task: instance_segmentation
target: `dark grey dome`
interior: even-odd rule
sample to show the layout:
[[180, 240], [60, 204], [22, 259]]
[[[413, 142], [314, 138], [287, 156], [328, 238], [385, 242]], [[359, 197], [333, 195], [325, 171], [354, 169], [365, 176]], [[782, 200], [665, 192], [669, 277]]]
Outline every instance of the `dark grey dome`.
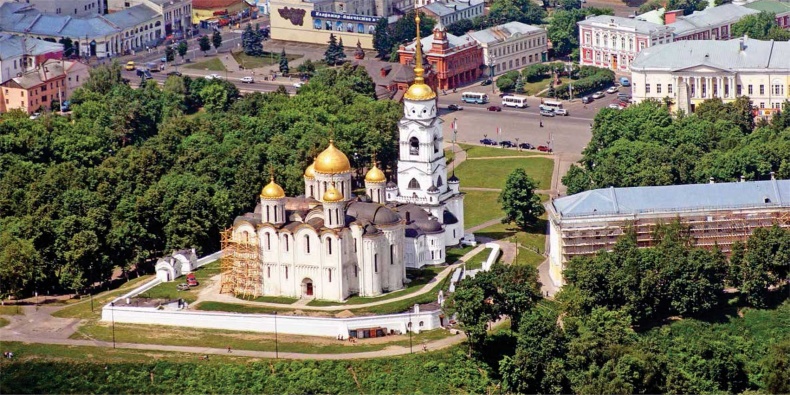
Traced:
[[426, 221], [424, 220], [416, 221], [416, 225], [423, 231], [427, 233], [435, 233], [442, 232], [443, 228], [441, 223], [434, 219], [430, 219]]
[[432, 185], [428, 188], [428, 192], [433, 193], [439, 192], [439, 190], [435, 185]]
[[397, 184], [392, 181], [390, 181], [386, 184], [386, 188], [389, 189], [397, 189]]
[[455, 215], [448, 210], [443, 211], [443, 220], [444, 224], [449, 224], [447, 225], [455, 224], [459, 222]]
[[388, 207], [376, 203], [366, 202], [352, 202], [347, 209], [347, 214], [353, 217], [357, 220], [362, 220], [370, 222], [377, 225], [390, 224], [398, 222], [401, 218], [395, 211]]
[[453, 173], [449, 179], [448, 178], [448, 182], [453, 183], [458, 183], [460, 181], [456, 176], [454, 172]]
[[364, 227], [364, 235], [374, 235], [379, 233], [380, 232], [379, 229], [372, 224], [369, 224]]

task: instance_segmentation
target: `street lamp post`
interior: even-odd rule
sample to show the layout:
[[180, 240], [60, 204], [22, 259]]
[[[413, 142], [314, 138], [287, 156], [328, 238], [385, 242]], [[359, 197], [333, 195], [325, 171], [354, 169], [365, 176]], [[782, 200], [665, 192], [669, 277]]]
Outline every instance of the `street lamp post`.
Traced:
[[275, 338], [275, 354], [277, 360], [279, 358], [278, 341], [277, 321], [277, 311], [274, 311], [274, 318]]
[[495, 93], [495, 90], [496, 86], [494, 82], [495, 70], [495, 60], [496, 60], [494, 56], [489, 56], [489, 68], [490, 76], [492, 87], [492, 93]]
[[114, 325], [114, 302], [112, 302], [111, 305], [111, 310], [112, 330], [112, 335], [113, 347], [115, 350], [116, 346], [116, 343]]
[[572, 65], [570, 62], [566, 64], [566, 70], [568, 74], [569, 81], [568, 85], [569, 95], [569, 101], [573, 101], [572, 90]]
[[521, 151], [521, 149], [519, 145], [519, 139], [517, 136], [515, 139], [516, 143], [517, 151]]

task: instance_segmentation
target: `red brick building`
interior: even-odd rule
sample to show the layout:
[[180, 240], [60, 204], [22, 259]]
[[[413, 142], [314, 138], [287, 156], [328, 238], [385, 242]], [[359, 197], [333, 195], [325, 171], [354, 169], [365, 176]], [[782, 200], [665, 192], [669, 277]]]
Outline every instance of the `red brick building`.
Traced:
[[[445, 28], [439, 23], [432, 35], [421, 39], [424, 57], [431, 66], [431, 71], [435, 74], [437, 89], [451, 89], [471, 83], [479, 79], [482, 75], [482, 66], [484, 61], [482, 49], [477, 42], [467, 35], [459, 37], [447, 33]], [[399, 49], [399, 64], [404, 65], [412, 65], [415, 49], [415, 42], [406, 46], [401, 45]]]

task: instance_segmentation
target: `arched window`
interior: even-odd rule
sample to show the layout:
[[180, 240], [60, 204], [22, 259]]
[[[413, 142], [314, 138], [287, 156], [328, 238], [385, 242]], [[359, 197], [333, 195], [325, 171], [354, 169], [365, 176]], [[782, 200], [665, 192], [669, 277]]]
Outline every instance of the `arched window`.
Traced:
[[266, 205], [266, 222], [271, 222], [270, 219], [270, 206]]
[[420, 186], [418, 182], [414, 177], [409, 183], [408, 186], [409, 189], [420, 189]]
[[442, 178], [440, 175], [437, 180], [436, 185], [437, 187], [441, 187], [443, 184]]
[[330, 238], [326, 238], [327, 252], [328, 255], [331, 255], [332, 253], [332, 239]]
[[304, 240], [305, 238], [305, 250], [308, 255], [310, 252], [310, 239], [309, 235], [305, 235]]
[[289, 239], [288, 235], [284, 235], [284, 243], [285, 251], [288, 252], [289, 250]]
[[374, 272], [377, 273], [378, 273], [378, 255], [376, 254], [374, 254]]
[[409, 141], [410, 148], [409, 153], [410, 151], [410, 155], [418, 155], [419, 153], [419, 141], [416, 137], [412, 137]]
[[390, 257], [391, 265], [395, 264], [394, 263], [394, 245], [390, 245]]
[[314, 187], [313, 185], [310, 185], [309, 192], [310, 190], [309, 197], [311, 197], [315, 198]]
[[265, 233], [266, 243], [266, 248], [267, 250], [271, 250], [271, 237], [270, 233]]
[[440, 152], [439, 151], [439, 145], [440, 145], [438, 137], [434, 137], [434, 153]]
[[267, 267], [267, 278], [271, 278], [271, 267]]
[[330, 269], [328, 269], [328, 282], [331, 283], [332, 281], [332, 270]]
[[285, 279], [288, 279], [288, 268], [289, 267], [285, 266]]

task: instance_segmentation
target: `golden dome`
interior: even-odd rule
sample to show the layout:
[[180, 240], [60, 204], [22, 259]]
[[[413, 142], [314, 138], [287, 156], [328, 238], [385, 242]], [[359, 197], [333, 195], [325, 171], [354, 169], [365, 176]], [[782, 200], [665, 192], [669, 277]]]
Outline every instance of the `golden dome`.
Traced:
[[345, 200], [341, 192], [335, 188], [334, 181], [329, 188], [325, 191], [322, 197], [322, 201], [327, 202], [339, 202]]
[[284, 190], [274, 181], [274, 177], [272, 176], [269, 184], [266, 185], [262, 190], [260, 197], [266, 199], [280, 199], [285, 197]]
[[313, 170], [325, 174], [334, 174], [350, 172], [351, 168], [350, 162], [345, 154], [334, 146], [333, 140], [330, 140], [329, 147], [317, 156], [315, 160]]
[[386, 182], [386, 178], [384, 172], [376, 166], [375, 162], [372, 168], [368, 171], [365, 177], [365, 182], [377, 183], [381, 183]]
[[405, 99], [419, 101], [435, 99], [436, 95], [432, 88], [424, 83], [424, 74], [422, 52], [422, 42], [421, 44], [419, 25], [420, 27], [420, 20], [419, 13], [416, 13], [415, 20], [417, 28], [415, 44], [415, 55], [414, 57], [415, 67], [414, 71], [415, 75], [414, 83], [410, 86], [404, 96]]
[[422, 82], [416, 82], [410, 86], [404, 96], [405, 99], [419, 101], [430, 100], [436, 98], [436, 94], [433, 91], [430, 86]]
[[306, 178], [313, 179], [315, 175], [314, 170], [315, 159], [314, 162], [309, 165], [306, 169], [304, 173], [304, 177]]

